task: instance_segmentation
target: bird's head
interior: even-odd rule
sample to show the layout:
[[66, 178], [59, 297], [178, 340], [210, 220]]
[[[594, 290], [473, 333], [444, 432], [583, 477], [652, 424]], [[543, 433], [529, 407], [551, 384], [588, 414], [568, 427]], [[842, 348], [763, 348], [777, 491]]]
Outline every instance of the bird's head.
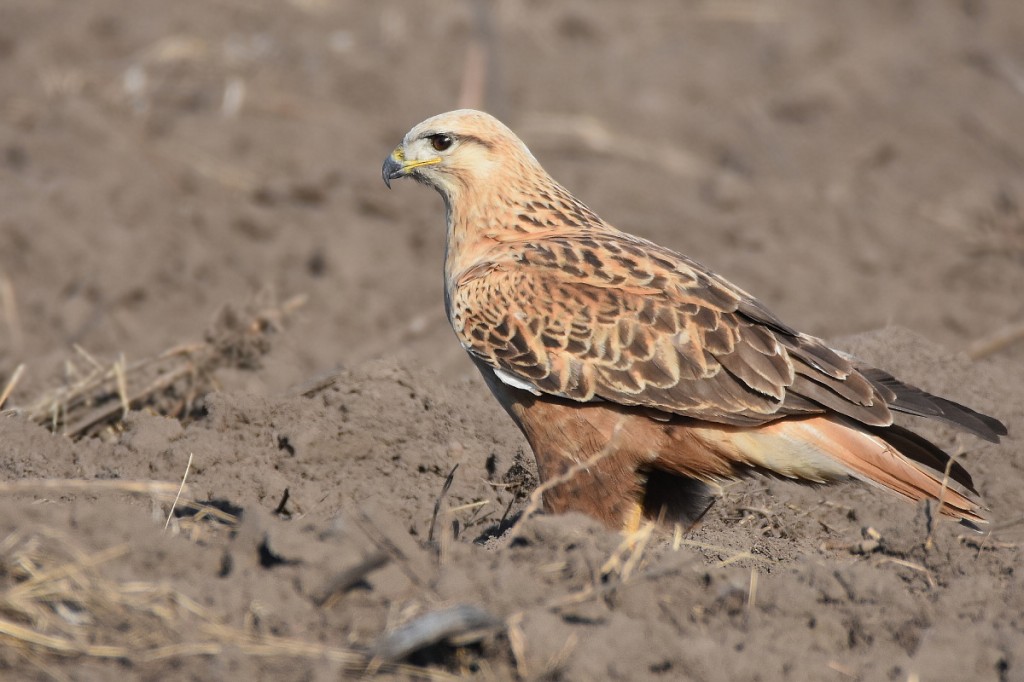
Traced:
[[441, 114], [425, 120], [411, 129], [384, 162], [381, 173], [389, 188], [392, 180], [406, 176], [433, 187], [446, 197], [450, 197], [464, 188], [485, 186], [500, 182], [500, 175], [507, 170], [522, 170], [522, 166], [539, 167], [531, 153], [512, 131], [492, 116], [483, 112], [465, 109]]

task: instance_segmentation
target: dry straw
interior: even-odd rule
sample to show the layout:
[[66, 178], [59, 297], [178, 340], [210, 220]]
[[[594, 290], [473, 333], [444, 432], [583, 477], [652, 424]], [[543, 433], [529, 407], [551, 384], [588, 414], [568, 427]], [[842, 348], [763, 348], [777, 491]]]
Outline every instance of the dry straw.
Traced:
[[[130, 555], [132, 547], [127, 542], [90, 554], [79, 546], [74, 538], [49, 527], [16, 530], [0, 541], [0, 647], [19, 655], [54, 679], [66, 678], [55, 665], [68, 658], [119, 659], [142, 665], [174, 658], [221, 655], [227, 652], [253, 657], [323, 660], [337, 664], [345, 674], [359, 674], [379, 670], [400, 672], [423, 679], [442, 680], [455, 679], [443, 672], [382, 660], [375, 649], [360, 650], [294, 638], [264, 635], [224, 624], [219, 616], [166, 582], [119, 580], [107, 564]], [[19, 481], [0, 484], [0, 493], [20, 493], [33, 491], [124, 492], [150, 494], [157, 498], [172, 499], [184, 489], [180, 485], [151, 481]], [[181, 505], [206, 508], [187, 500], [178, 500]]]
[[[338, 664], [347, 673], [365, 672], [370, 661], [368, 654], [347, 648], [292, 638], [261, 635], [226, 625], [209, 610], [168, 584], [139, 581], [123, 581], [109, 578], [103, 565], [130, 554], [129, 544], [121, 544], [93, 554], [86, 553], [75, 544], [74, 539], [47, 529], [15, 532], [0, 541], [0, 575], [7, 578], [0, 594], [0, 643], [10, 651], [23, 654], [26, 659], [40, 663], [48, 657], [87, 657], [99, 659], [121, 659], [141, 665], [171, 658], [220, 655], [229, 649], [247, 656], [325, 660]], [[403, 665], [392, 665], [386, 668], [431, 679], [452, 679], [446, 673]]]
[[[215, 386], [214, 371], [225, 366], [255, 364], [269, 347], [268, 336], [281, 328], [282, 320], [306, 303], [305, 296], [298, 296], [281, 303], [254, 304], [240, 314], [226, 307], [204, 341], [176, 346], [156, 356], [130, 363], [122, 355], [112, 362], [103, 363], [79, 346], [75, 346], [76, 357], [67, 359], [64, 384], [45, 391], [34, 400], [9, 409], [71, 438], [97, 433], [123, 420], [130, 410], [146, 407], [159, 413], [174, 416], [187, 416], [198, 397]], [[0, 408], [21, 376], [17, 369], [0, 396]]]

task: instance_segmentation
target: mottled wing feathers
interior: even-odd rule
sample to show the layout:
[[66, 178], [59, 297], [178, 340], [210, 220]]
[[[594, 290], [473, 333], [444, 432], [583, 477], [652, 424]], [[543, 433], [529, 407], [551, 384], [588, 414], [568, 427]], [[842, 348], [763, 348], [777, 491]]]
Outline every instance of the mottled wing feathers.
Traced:
[[842, 357], [817, 340], [792, 331], [750, 296], [685, 257], [624, 233], [582, 233], [511, 243], [507, 252], [460, 276], [451, 307], [452, 323], [463, 344], [475, 357], [545, 393], [583, 401], [600, 399], [627, 405], [638, 405], [705, 420], [736, 425], [757, 425], [785, 415], [819, 413], [830, 409], [871, 425], [889, 425], [892, 417], [874, 385]]

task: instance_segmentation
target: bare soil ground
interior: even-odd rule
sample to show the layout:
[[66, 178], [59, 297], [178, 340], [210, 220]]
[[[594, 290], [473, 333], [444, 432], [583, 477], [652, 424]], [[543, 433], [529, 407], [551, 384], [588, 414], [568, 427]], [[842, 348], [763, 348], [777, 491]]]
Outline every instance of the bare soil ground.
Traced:
[[[1024, 412], [1024, 5], [1013, 0], [558, 3], [509, 0], [480, 15], [475, 4], [236, 0], [138, 4], [121, 0], [6, 0], [0, 8], [0, 392], [0, 538], [0, 678], [49, 680], [442, 678], [595, 680], [1024, 679], [1024, 599], [1021, 435]], [[995, 447], [934, 424], [911, 425], [964, 458], [990, 511], [993, 532], [980, 536], [862, 485], [816, 488], [758, 479], [727, 487], [700, 527], [683, 537], [646, 532], [624, 540], [584, 518], [523, 514], [536, 480], [526, 443], [491, 398], [446, 326], [441, 299], [442, 208], [436, 197], [410, 183], [386, 192], [379, 163], [414, 122], [466, 102], [489, 108], [518, 131], [549, 171], [615, 225], [686, 252], [758, 295], [783, 318], [915, 383], [1003, 419], [1012, 437]], [[473, 53], [489, 57], [485, 80], [473, 79]], [[188, 488], [174, 503], [186, 467]]]

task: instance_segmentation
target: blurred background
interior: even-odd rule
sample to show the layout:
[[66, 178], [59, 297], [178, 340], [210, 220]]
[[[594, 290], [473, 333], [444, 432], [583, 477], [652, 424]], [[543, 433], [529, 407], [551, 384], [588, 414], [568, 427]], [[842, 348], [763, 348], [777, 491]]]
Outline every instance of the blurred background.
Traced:
[[795, 327], [830, 338], [891, 325], [905, 326], [952, 349], [1024, 358], [1018, 339], [1024, 311], [1024, 5], [1014, 0], [872, 1], [616, 1], [466, 0], [462, 2], [199, 0], [144, 4], [125, 0], [5, 0], [0, 9], [0, 384], [25, 361], [24, 391], [57, 374], [74, 343], [99, 356], [148, 356], [199, 337], [224, 306], [263, 300], [297, 303], [260, 380], [277, 390], [326, 369], [389, 354], [459, 379], [474, 372], [443, 318], [441, 280], [444, 217], [438, 197], [410, 182], [387, 191], [380, 179], [380, 163], [408, 129], [425, 117], [464, 105], [487, 109], [513, 127], [555, 177], [614, 225], [684, 252], [748, 289]]

